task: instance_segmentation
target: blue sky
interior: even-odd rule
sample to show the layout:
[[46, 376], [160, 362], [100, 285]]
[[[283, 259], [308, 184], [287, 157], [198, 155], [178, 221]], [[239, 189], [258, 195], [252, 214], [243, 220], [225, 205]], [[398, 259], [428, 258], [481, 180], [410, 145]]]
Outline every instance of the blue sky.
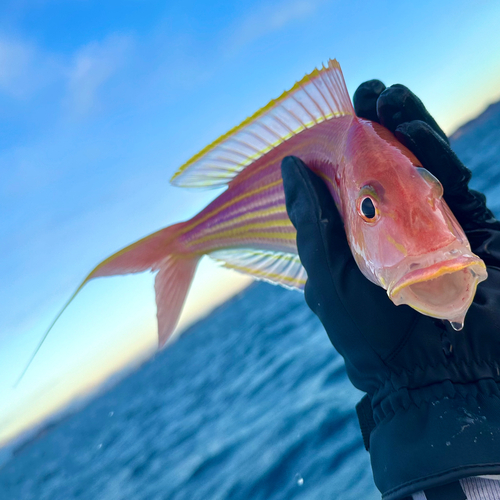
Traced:
[[[170, 188], [168, 181], [179, 165], [330, 57], [340, 60], [351, 95], [361, 81], [380, 77], [386, 84], [403, 83], [415, 90], [448, 133], [500, 97], [499, 33], [500, 3], [493, 1], [390, 2], [305, 0], [228, 2], [179, 1], [5, 0], [0, 5], [0, 257], [0, 393], [5, 403], [0, 411], [0, 441], [98, 382], [127, 362], [149, 355], [155, 340], [155, 309], [151, 275], [99, 280], [87, 286], [50, 335], [22, 383], [14, 390], [12, 386], [46, 327], [89, 270], [103, 258], [152, 231], [194, 215], [218, 193]], [[248, 283], [203, 261], [190, 297], [184, 324]]]

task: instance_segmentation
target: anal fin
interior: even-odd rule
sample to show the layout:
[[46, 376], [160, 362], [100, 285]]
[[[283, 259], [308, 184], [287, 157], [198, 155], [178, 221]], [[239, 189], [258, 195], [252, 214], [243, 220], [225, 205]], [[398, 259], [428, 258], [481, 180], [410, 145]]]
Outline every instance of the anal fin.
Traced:
[[239, 272], [250, 275], [259, 280], [262, 280], [291, 289], [303, 290], [307, 279], [307, 274], [301, 263], [298, 254], [250, 249], [229, 249], [211, 253], [209, 256], [220, 263], [227, 268], [233, 269]]

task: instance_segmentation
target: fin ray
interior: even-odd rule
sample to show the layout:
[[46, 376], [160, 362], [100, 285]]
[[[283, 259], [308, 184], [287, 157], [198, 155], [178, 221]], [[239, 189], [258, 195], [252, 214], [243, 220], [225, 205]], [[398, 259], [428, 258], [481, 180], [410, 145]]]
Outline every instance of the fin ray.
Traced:
[[337, 117], [355, 114], [342, 74], [339, 63], [335, 60], [330, 60], [328, 66], [312, 72], [275, 100], [271, 100], [266, 106], [205, 148], [183, 165], [171, 179], [171, 184], [182, 187], [219, 187], [227, 184], [244, 169], [256, 160], [295, 135], [324, 121]]
[[297, 254], [253, 249], [227, 249], [210, 253], [209, 256], [213, 259], [221, 263], [224, 267], [235, 270], [244, 274], [250, 275], [257, 279], [280, 285], [286, 288], [292, 289], [303, 290], [307, 277], [306, 271], [303, 267]]
[[159, 349], [163, 347], [173, 332], [176, 326], [195, 272], [200, 256], [194, 256], [186, 258], [175, 256], [169, 256], [161, 264], [160, 269], [155, 279], [155, 288], [157, 311], [158, 335], [158, 341]]

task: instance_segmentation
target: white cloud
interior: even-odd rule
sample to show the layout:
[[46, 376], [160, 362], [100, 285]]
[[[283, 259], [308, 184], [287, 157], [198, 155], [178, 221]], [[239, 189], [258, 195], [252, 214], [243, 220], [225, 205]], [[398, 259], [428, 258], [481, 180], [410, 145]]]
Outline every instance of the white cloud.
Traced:
[[90, 43], [82, 47], [69, 57], [45, 51], [26, 41], [6, 38], [0, 36], [0, 93], [20, 100], [32, 98], [37, 92], [51, 84], [56, 83], [67, 89], [63, 94], [64, 103], [71, 113], [80, 115], [86, 114], [96, 107], [98, 90], [105, 83], [123, 66], [133, 44], [130, 36], [116, 34], [107, 37], [103, 41]]
[[23, 77], [31, 63], [33, 58], [33, 50], [18, 42], [9, 42], [4, 40], [0, 40], [0, 88], [9, 94], [18, 95], [21, 91]]
[[89, 113], [98, 105], [98, 91], [124, 64], [132, 45], [131, 37], [123, 35], [113, 35], [100, 42], [93, 42], [80, 49], [74, 56], [69, 71], [68, 93], [66, 102], [71, 112], [81, 115]]
[[55, 58], [47, 54], [42, 52], [29, 43], [16, 40], [12, 40], [4, 38], [0, 38], [0, 93], [4, 93], [12, 97], [19, 99], [24, 99], [29, 97], [39, 89], [52, 81], [62, 74], [62, 68]]
[[252, 42], [257, 39], [281, 29], [287, 25], [296, 21], [302, 20], [315, 12], [323, 0], [294, 0], [287, 2], [280, 2], [274, 5], [264, 4], [261, 8], [254, 11], [243, 19], [237, 26], [233, 27], [234, 39], [232, 46], [241, 46]]

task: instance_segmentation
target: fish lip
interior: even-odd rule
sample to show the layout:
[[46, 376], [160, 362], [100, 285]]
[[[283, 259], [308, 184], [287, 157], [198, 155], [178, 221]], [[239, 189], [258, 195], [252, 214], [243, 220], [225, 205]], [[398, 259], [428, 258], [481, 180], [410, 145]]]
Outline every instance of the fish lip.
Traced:
[[473, 266], [486, 267], [483, 261], [477, 257], [463, 255], [458, 257], [441, 261], [426, 267], [420, 268], [405, 274], [391, 286], [388, 288], [388, 294], [391, 299], [401, 291], [402, 289], [417, 283], [434, 279], [445, 274], [449, 274]]

